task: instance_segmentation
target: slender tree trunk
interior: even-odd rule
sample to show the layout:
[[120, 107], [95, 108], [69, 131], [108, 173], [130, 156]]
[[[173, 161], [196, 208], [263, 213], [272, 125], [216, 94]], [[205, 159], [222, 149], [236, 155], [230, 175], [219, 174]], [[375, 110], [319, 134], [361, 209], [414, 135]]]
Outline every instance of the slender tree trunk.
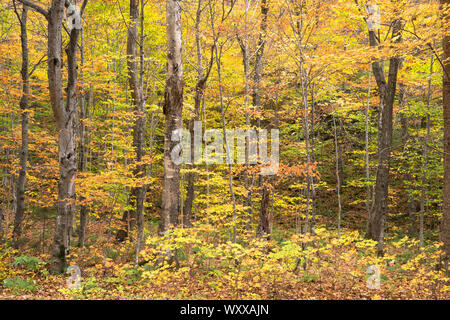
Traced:
[[[218, 36], [215, 29], [214, 18], [211, 0], [209, 0], [210, 15], [211, 19], [211, 23], [212, 35], [214, 40], [215, 60], [217, 69], [219, 92], [221, 119], [222, 128], [227, 161], [228, 165], [228, 182], [232, 203], [232, 208], [233, 212], [232, 219], [233, 225], [232, 238], [232, 242], [235, 243], [237, 236], [237, 216], [235, 195], [233, 185], [233, 175], [232, 168], [230, 151], [226, 132], [225, 117], [224, 105], [223, 96], [222, 77], [221, 68], [221, 52], [219, 53], [217, 42], [218, 40]], [[224, 20], [222, 17], [222, 23]]]
[[[80, 78], [82, 94], [80, 101], [79, 131], [79, 156], [79, 171], [84, 173], [87, 169], [86, 156], [86, 143], [85, 139], [86, 135], [86, 98], [84, 92], [84, 74], [83, 70], [84, 62], [84, 33], [81, 29], [80, 62], [81, 65]], [[78, 247], [84, 247], [85, 241], [87, 218], [88, 212], [87, 207], [83, 204], [81, 204], [80, 209], [80, 221], [78, 239]], [[85, 199], [80, 196], [80, 200], [82, 201]]]
[[338, 209], [338, 214], [337, 218], [338, 222], [338, 238], [340, 238], [341, 232], [341, 218], [342, 214], [341, 195], [341, 183], [339, 171], [339, 156], [338, 141], [336, 123], [335, 116], [333, 112], [333, 116], [334, 138], [335, 149], [336, 171], [337, 187]]
[[271, 216], [269, 210], [270, 195], [270, 191], [268, 187], [264, 184], [262, 188], [262, 192], [261, 207], [258, 225], [257, 232], [257, 236], [260, 237], [265, 237], [265, 239], [270, 240], [271, 234]]
[[[368, 236], [372, 239], [378, 241], [378, 255], [383, 253], [385, 224], [388, 207], [389, 174], [390, 162], [390, 157], [392, 146], [393, 124], [393, 108], [397, 81], [397, 77], [400, 61], [398, 57], [390, 58], [388, 80], [386, 81], [383, 69], [378, 62], [373, 62], [372, 67], [377, 83], [380, 94], [380, 110], [378, 134], [378, 169], [377, 169], [374, 205], [369, 222], [369, 231]], [[392, 38], [397, 37], [395, 42], [400, 41], [400, 34], [401, 24], [399, 20], [395, 20], [393, 24]], [[378, 46], [378, 41], [374, 31], [369, 31], [370, 42], [371, 46]]]
[[427, 96], [427, 107], [426, 122], [427, 132], [425, 137], [423, 141], [423, 161], [424, 165], [422, 175], [422, 182], [421, 195], [420, 208], [419, 231], [419, 238], [420, 248], [422, 248], [424, 244], [424, 221], [426, 210], [426, 197], [428, 178], [427, 180], [428, 162], [428, 145], [430, 134], [430, 111], [431, 89], [431, 79], [433, 71], [433, 55], [431, 55], [430, 64], [430, 69], [429, 74]]
[[22, 96], [20, 101], [21, 115], [22, 143], [20, 153], [20, 168], [16, 191], [16, 197], [17, 201], [13, 235], [13, 239], [17, 247], [18, 241], [21, 235], [23, 218], [25, 209], [25, 190], [28, 155], [28, 113], [27, 109], [28, 107], [29, 91], [28, 50], [27, 23], [28, 7], [24, 4], [22, 11], [22, 15], [20, 19], [21, 33], [22, 59], [22, 67], [21, 71], [22, 81]]
[[159, 234], [164, 236], [169, 230], [170, 224], [177, 225], [180, 205], [180, 164], [177, 164], [172, 161], [171, 154], [178, 142], [172, 140], [173, 131], [182, 129], [183, 80], [182, 49], [182, 31], [180, 17], [180, 5], [179, 0], [166, 0], [167, 47], [167, 70], [165, 94], [165, 100], [163, 109], [165, 117], [164, 158], [164, 171], [162, 201], [161, 222], [159, 228]]
[[[409, 227], [409, 231], [410, 236], [417, 236], [417, 202], [412, 193], [413, 189], [411, 171], [406, 162], [406, 167], [404, 179], [406, 184], [407, 202], [408, 207]], [[410, 118], [403, 113], [400, 116], [400, 120], [402, 131], [403, 156], [407, 162], [410, 155], [407, 146], [410, 138], [409, 131], [409, 124]], [[399, 83], [399, 104], [401, 109], [404, 109], [406, 102], [406, 89], [403, 83]], [[412, 186], [408, 188], [408, 184]]]
[[[210, 62], [205, 75], [204, 73], [201, 40], [200, 24], [201, 22], [202, 6], [203, 0], [198, 0], [198, 5], [196, 15], [196, 23], [195, 27], [196, 33], [195, 37], [196, 41], [197, 61], [197, 81], [195, 89], [196, 90], [194, 100], [194, 117], [190, 122], [189, 129], [191, 137], [191, 160], [193, 168], [195, 168], [195, 159], [194, 154], [195, 150], [194, 139], [194, 121], [199, 121], [200, 111], [200, 107], [203, 100], [206, 83], [210, 73], [213, 61], [213, 55], [211, 55]], [[191, 225], [192, 215], [192, 208], [195, 195], [195, 183], [197, 174], [193, 172], [188, 172], [188, 182], [187, 193], [184, 208], [184, 212], [183, 221], [184, 225], [189, 226]]]
[[[315, 87], [313, 83], [310, 85], [311, 97], [311, 159], [312, 163], [316, 163], [315, 146], [315, 120], [314, 116], [315, 112], [315, 93], [314, 91]], [[315, 234], [316, 212], [316, 190], [315, 186], [316, 182], [316, 177], [312, 175], [311, 180], [311, 226], [310, 226], [312, 234]]]
[[3, 207], [0, 207], [0, 244], [3, 243], [4, 239], [4, 230], [3, 223], [4, 215], [4, 211]]
[[366, 232], [368, 232], [370, 218], [371, 200], [371, 188], [369, 183], [370, 181], [370, 173], [369, 150], [369, 126], [370, 104], [371, 82], [371, 68], [369, 64], [368, 81], [367, 102], [365, 108], [365, 161], [366, 185], [367, 183], [366, 190], [366, 205], [367, 219]]
[[[450, 72], [450, 35], [448, 31], [444, 34], [443, 43], [444, 54], [443, 58], [444, 64], [443, 89], [443, 105], [444, 127], [444, 177], [443, 200], [443, 214], [441, 228], [441, 239], [444, 243], [444, 253], [445, 251], [444, 265], [445, 269], [449, 270], [450, 252], [450, 80], [449, 76]], [[450, 0], [441, 0], [441, 4], [445, 6], [443, 10], [443, 22], [444, 30], [447, 30], [450, 22], [450, 15], [448, 11], [450, 4]]]
[[[142, 77], [140, 78], [137, 44], [138, 45], [139, 20], [140, 14], [139, 0], [130, 0], [130, 22], [128, 30], [127, 43], [127, 55], [128, 81], [131, 93], [131, 98], [135, 113], [137, 117], [133, 127], [133, 145], [135, 152], [135, 157], [136, 165], [133, 171], [135, 177], [139, 179], [145, 177], [145, 166], [142, 162], [144, 143], [144, 131], [146, 119]], [[129, 198], [129, 202], [136, 210], [125, 210], [122, 220], [124, 227], [117, 232], [116, 240], [123, 241], [128, 236], [128, 232], [133, 229], [136, 224], [138, 228], [138, 232], [136, 252], [140, 251], [143, 233], [143, 215], [146, 186], [139, 186], [131, 189], [131, 194]], [[144, 40], [141, 34], [140, 43]], [[141, 55], [143, 54], [142, 47], [141, 48]], [[125, 222], [127, 227], [125, 229]]]
[[[306, 161], [309, 167], [311, 164], [310, 141], [310, 135], [308, 113], [308, 90], [307, 88], [308, 76], [304, 68], [303, 62], [300, 62], [300, 71], [302, 92], [303, 104], [304, 111], [303, 112], [303, 117], [304, 133], [306, 148]], [[312, 178], [309, 168], [306, 173], [306, 181], [307, 183], [305, 193], [306, 191], [306, 215], [304, 227], [304, 235], [310, 231], [310, 220], [311, 200]]]
[[[139, 59], [140, 57], [139, 72], [140, 76], [139, 81], [139, 89], [141, 93], [140, 102], [137, 106], [139, 117], [134, 128], [134, 143], [136, 150], [136, 159], [138, 163], [135, 174], [140, 178], [146, 177], [146, 166], [142, 164], [142, 160], [144, 153], [145, 138], [146, 116], [145, 99], [143, 83], [144, 79], [144, 55], [145, 33], [144, 26], [145, 0], [140, 0], [140, 42]], [[144, 205], [147, 189], [147, 185], [138, 186], [136, 201], [137, 221], [138, 232], [136, 247], [136, 256], [135, 263], [139, 264], [139, 253], [142, 247], [144, 232]]]
[[[267, 20], [269, 8], [267, 4], [267, 0], [262, 0], [260, 7], [262, 16], [258, 41], [255, 56], [254, 72], [252, 94], [252, 101], [255, 108], [259, 109], [261, 105], [260, 85], [262, 80], [263, 70], [264, 65], [263, 61], [265, 50], [267, 24]], [[271, 229], [270, 230], [271, 222], [271, 216], [269, 210], [270, 189], [264, 184], [263, 177], [260, 176], [262, 186], [261, 199], [261, 207], [258, 225], [257, 234], [259, 237], [263, 233], [268, 234], [267, 239], [270, 239]], [[259, 117], [258, 122], [260, 122]]]
[[[244, 21], [244, 34], [242, 40], [237, 34], [237, 39], [239, 43], [241, 50], [244, 72], [244, 78], [245, 82], [244, 89], [244, 102], [246, 125], [248, 131], [251, 126], [251, 117], [248, 111], [249, 105], [250, 77], [250, 62], [248, 40], [248, 18], [249, 4], [247, 0], [245, 0], [244, 3]], [[244, 177], [244, 184], [247, 194], [244, 198], [244, 205], [246, 208], [247, 215], [246, 224], [247, 231], [249, 229], [252, 216], [252, 209], [253, 205], [252, 200], [252, 186], [251, 182], [252, 180], [248, 172], [244, 171], [243, 173]], [[248, 169], [249, 163], [250, 136], [246, 133], [245, 142], [245, 164]], [[255, 63], [255, 70], [257, 73], [256, 67]]]

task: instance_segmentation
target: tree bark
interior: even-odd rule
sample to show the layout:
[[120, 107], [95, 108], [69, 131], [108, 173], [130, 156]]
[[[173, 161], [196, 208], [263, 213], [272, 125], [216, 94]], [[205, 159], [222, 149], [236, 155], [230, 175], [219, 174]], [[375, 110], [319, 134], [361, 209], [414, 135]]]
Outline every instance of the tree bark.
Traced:
[[271, 216], [269, 211], [270, 191], [270, 190], [267, 185], [263, 184], [262, 191], [261, 206], [259, 219], [257, 231], [257, 236], [259, 237], [263, 237], [267, 240], [270, 240], [271, 236]]
[[[191, 158], [192, 166], [195, 167], [194, 158], [194, 152], [195, 148], [194, 143], [194, 121], [199, 121], [201, 103], [202, 103], [207, 80], [211, 71], [213, 60], [213, 50], [211, 50], [211, 58], [205, 74], [203, 67], [203, 60], [202, 56], [201, 39], [200, 27], [202, 10], [202, 4], [203, 0], [198, 0], [198, 5], [196, 15], [196, 37], [197, 65], [197, 81], [195, 90], [194, 107], [194, 115], [193, 120], [190, 121], [189, 129], [191, 137]], [[191, 225], [193, 203], [195, 196], [195, 182], [197, 174], [193, 172], [188, 172], [188, 182], [187, 193], [184, 208], [183, 224], [187, 226]]]
[[338, 210], [338, 214], [337, 218], [338, 222], [338, 238], [340, 238], [341, 232], [341, 219], [342, 215], [341, 194], [341, 182], [339, 170], [339, 155], [338, 140], [336, 123], [334, 111], [333, 114], [333, 120], [334, 136], [335, 154], [336, 170], [335, 170], [337, 182], [337, 188]]
[[[224, 96], [222, 82], [221, 59], [221, 52], [219, 53], [217, 42], [219, 37], [216, 31], [214, 21], [214, 16], [212, 7], [212, 3], [213, 2], [209, 1], [212, 35], [214, 40], [215, 60], [217, 71], [219, 91], [220, 108], [222, 129], [227, 162], [228, 164], [228, 182], [232, 203], [232, 208], [233, 212], [232, 219], [233, 226], [232, 233], [232, 242], [235, 243], [237, 238], [237, 220], [236, 201], [233, 184], [233, 173], [232, 168], [231, 157], [226, 131], [225, 117], [224, 104]], [[221, 22], [222, 24], [227, 17], [222, 16]]]
[[[136, 178], [144, 178], [146, 169], [142, 162], [144, 143], [144, 130], [146, 121], [145, 108], [145, 103], [143, 93], [143, 87], [139, 77], [139, 70], [137, 48], [138, 39], [139, 11], [139, 0], [130, 0], [130, 22], [128, 30], [127, 43], [127, 50], [128, 82], [130, 87], [132, 102], [137, 118], [133, 128], [133, 146], [135, 150], [135, 156], [136, 166], [133, 173]], [[119, 230], [116, 236], [117, 240], [122, 241], [128, 237], [128, 231], [134, 229], [136, 224], [138, 228], [137, 247], [137, 251], [140, 251], [143, 231], [143, 219], [144, 203], [146, 190], [146, 186], [140, 186], [131, 189], [130, 204], [137, 209], [125, 211], [122, 220], [123, 224], [123, 228]]]
[[[441, 226], [441, 240], [444, 244], [444, 253], [445, 251], [444, 265], [445, 269], [449, 270], [450, 252], [450, 80], [448, 76], [450, 72], [450, 35], [448, 31], [444, 33], [443, 44], [444, 55], [443, 59], [444, 63], [443, 90], [443, 105], [444, 127], [444, 177], [443, 200], [443, 214]], [[450, 4], [450, 0], [441, 0], [441, 5], [445, 7], [443, 11], [443, 23], [444, 31], [447, 30], [450, 20], [450, 14], [447, 12]]]
[[64, 105], [64, 98], [62, 90], [62, 75], [61, 71], [62, 61], [62, 54], [61, 50], [62, 44], [62, 22], [64, 15], [65, 0], [53, 0], [49, 11], [48, 28], [48, 73], [50, 96], [51, 103], [56, 122], [58, 133], [58, 146], [59, 172], [57, 209], [56, 223], [52, 248], [52, 256], [50, 269], [52, 273], [62, 273], [66, 265], [66, 256], [69, 250], [71, 228], [73, 219], [75, 192], [75, 186], [73, 180], [75, 177], [77, 169], [74, 122], [76, 110], [76, 97], [75, 90], [77, 73], [76, 66], [76, 50], [79, 31], [75, 28], [71, 31], [69, 44], [67, 49], [68, 65], [67, 105]]
[[28, 69], [29, 65], [28, 50], [27, 24], [28, 14], [28, 7], [23, 4], [22, 15], [20, 19], [21, 35], [22, 57], [22, 67], [21, 71], [22, 83], [22, 96], [20, 101], [21, 117], [21, 125], [22, 143], [20, 153], [20, 168], [16, 191], [16, 197], [17, 201], [13, 234], [13, 239], [16, 247], [17, 247], [19, 238], [21, 237], [22, 225], [25, 209], [25, 190], [28, 155], [28, 110], [27, 112], [29, 95], [29, 73]]
[[[71, 3], [67, 0], [53, 0], [48, 13], [48, 73], [50, 97], [52, 107], [56, 122], [58, 133], [58, 141], [59, 173], [57, 212], [50, 269], [51, 273], [62, 273], [66, 265], [66, 256], [69, 252], [70, 240], [74, 215], [75, 195], [75, 184], [73, 180], [76, 176], [77, 169], [76, 132], [77, 98], [76, 92], [77, 74], [77, 59], [76, 55], [80, 30], [75, 26], [70, 32], [70, 38], [66, 50], [67, 58], [68, 78], [66, 92], [66, 102], [64, 106], [64, 98], [62, 90], [62, 75], [61, 71], [62, 59], [62, 20], [64, 16], [64, 7]], [[88, 1], [84, 0], [81, 10], [81, 15]]]
[[170, 224], [177, 225], [180, 205], [179, 203], [180, 189], [180, 164], [176, 164], [171, 158], [171, 152], [178, 143], [172, 140], [172, 135], [175, 130], [183, 128], [182, 127], [183, 79], [182, 50], [182, 33], [180, 17], [180, 5], [179, 0], [166, 0], [166, 16], [167, 38], [167, 69], [165, 95], [165, 100], [163, 108], [165, 119], [164, 158], [164, 171], [162, 201], [161, 222], [159, 228], [159, 233], [161, 236], [168, 233]]
[[[267, 21], [269, 8], [266, 0], [262, 0], [260, 7], [262, 16], [258, 41], [255, 56], [254, 72], [252, 94], [252, 101], [255, 108], [260, 108], [261, 104], [260, 87], [262, 79], [264, 63], [263, 62], [266, 39]], [[261, 207], [257, 233], [260, 237], [262, 232], [268, 234], [267, 239], [270, 240], [271, 231], [270, 227], [271, 223], [271, 218], [269, 208], [270, 189], [263, 182], [261, 197]], [[260, 180], [264, 179], [260, 175]]]
[[[86, 155], [86, 143], [85, 145], [86, 129], [85, 121], [86, 119], [86, 98], [83, 90], [83, 92], [80, 101], [79, 129], [79, 166], [78, 168], [80, 172], [84, 172], [87, 170]], [[85, 242], [86, 228], [88, 212], [87, 208], [83, 203], [80, 207], [80, 221], [78, 237], [78, 247], [84, 247]], [[84, 59], [84, 35], [83, 30], [81, 30], [80, 61], [82, 67], [81, 69], [80, 76], [82, 91], [84, 84], [84, 75], [83, 71]], [[79, 200], [83, 201], [84, 197]]]
[[[388, 81], [386, 81], [383, 69], [379, 62], [373, 62], [372, 67], [378, 87], [380, 96], [380, 110], [378, 130], [378, 168], [377, 170], [374, 205], [370, 217], [368, 235], [373, 240], [378, 241], [378, 254], [382, 254], [383, 250], [384, 233], [386, 217], [388, 208], [389, 172], [390, 164], [390, 156], [392, 147], [393, 125], [393, 108], [397, 81], [397, 77], [400, 61], [399, 57], [391, 57], [389, 65]], [[393, 24], [392, 38], [398, 37], [395, 42], [400, 41], [400, 32], [401, 24], [399, 20], [395, 20]], [[370, 46], [378, 46], [378, 41], [374, 31], [369, 31]]]

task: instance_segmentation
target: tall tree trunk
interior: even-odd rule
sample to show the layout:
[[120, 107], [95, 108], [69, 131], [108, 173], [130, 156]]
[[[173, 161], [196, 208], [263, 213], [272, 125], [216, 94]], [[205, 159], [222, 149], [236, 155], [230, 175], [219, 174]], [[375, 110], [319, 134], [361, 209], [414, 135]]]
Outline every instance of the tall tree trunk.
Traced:
[[[139, 71], [140, 76], [139, 81], [139, 88], [141, 92], [141, 100], [138, 106], [138, 111], [139, 117], [135, 125], [134, 139], [135, 139], [134, 143], [136, 150], [136, 160], [141, 163], [144, 152], [145, 138], [146, 116], [145, 99], [143, 82], [144, 80], [144, 64], [145, 32], [144, 26], [145, 0], [140, 0], [140, 39], [139, 60], [140, 58]], [[139, 262], [139, 252], [141, 251], [144, 235], [144, 205], [147, 189], [147, 184], [139, 187], [137, 193], [138, 195], [136, 200], [137, 222], [138, 231], [136, 247], [136, 256], [135, 261], [137, 265]], [[146, 166], [143, 164], [139, 164], [136, 169], [135, 175], [141, 178], [146, 177]]]
[[[444, 177], [443, 200], [443, 214], [441, 228], [441, 239], [444, 243], [444, 249], [445, 253], [444, 264], [445, 269], [448, 270], [450, 258], [450, 80], [449, 76], [450, 72], [450, 35], [448, 31], [444, 34], [443, 43], [444, 55], [443, 59], [444, 63], [443, 90], [443, 104], [444, 126]], [[450, 0], [441, 0], [441, 4], [444, 6], [443, 11], [443, 21], [444, 31], [448, 30], [448, 28], [450, 21], [450, 15], [448, 11], [450, 4]]]
[[[392, 146], [393, 124], [393, 108], [397, 81], [397, 77], [400, 61], [398, 57], [390, 58], [388, 80], [386, 81], [383, 69], [379, 62], [373, 62], [372, 67], [377, 83], [380, 95], [380, 109], [378, 133], [378, 166], [376, 180], [374, 206], [370, 216], [368, 235], [371, 239], [378, 241], [378, 254], [382, 254], [383, 251], [385, 224], [388, 207], [389, 174], [390, 162], [390, 157]], [[393, 24], [392, 38], [397, 42], [400, 41], [400, 36], [401, 22], [397, 19]], [[370, 46], [378, 46], [378, 41], [374, 31], [369, 31]]]
[[25, 204], [24, 200], [25, 196], [25, 190], [28, 155], [28, 101], [29, 91], [28, 50], [27, 23], [28, 7], [24, 4], [22, 11], [22, 15], [20, 19], [22, 55], [22, 67], [21, 71], [22, 81], [22, 96], [20, 101], [21, 117], [22, 143], [20, 153], [20, 169], [17, 183], [16, 192], [17, 205], [16, 206], [15, 218], [13, 235], [13, 239], [17, 247], [18, 241], [21, 235], [23, 218], [25, 209]]
[[62, 88], [62, 76], [61, 72], [62, 60], [62, 54], [61, 50], [62, 44], [62, 20], [64, 16], [65, 0], [53, 0], [49, 11], [48, 28], [48, 73], [50, 96], [53, 111], [56, 121], [58, 136], [59, 177], [58, 190], [57, 213], [52, 250], [51, 264], [50, 269], [52, 273], [62, 273], [66, 265], [66, 256], [69, 250], [71, 229], [73, 220], [75, 193], [75, 185], [73, 180], [76, 176], [77, 166], [77, 157], [75, 141], [75, 124], [77, 103], [76, 98], [76, 82], [77, 76], [76, 53], [79, 30], [75, 28], [71, 30], [69, 43], [66, 51], [68, 59], [67, 63], [68, 69], [67, 101], [65, 106]]
[[178, 221], [180, 202], [179, 204], [180, 188], [180, 164], [176, 164], [171, 157], [171, 152], [179, 142], [172, 140], [172, 135], [175, 130], [182, 130], [182, 124], [183, 82], [182, 47], [182, 33], [179, 0], [166, 0], [167, 49], [167, 69], [165, 95], [165, 100], [163, 109], [165, 117], [164, 158], [164, 172], [162, 198], [161, 222], [159, 228], [159, 234], [163, 235], [168, 232], [170, 224], [177, 225]]
[[[191, 137], [191, 158], [192, 166], [195, 167], [195, 155], [194, 127], [195, 121], [199, 121], [200, 111], [200, 107], [203, 100], [206, 83], [212, 67], [213, 59], [213, 48], [211, 51], [211, 58], [205, 74], [203, 66], [200, 25], [201, 21], [202, 7], [203, 0], [198, 0], [198, 5], [196, 15], [196, 23], [195, 27], [196, 33], [195, 37], [196, 41], [197, 61], [197, 81], [195, 89], [196, 90], [194, 100], [194, 116], [190, 122], [189, 129]], [[184, 208], [184, 212], [183, 221], [184, 225], [189, 226], [191, 225], [193, 203], [195, 196], [195, 182], [197, 174], [193, 172], [188, 172], [188, 182], [187, 193]]]
[[[80, 78], [82, 94], [80, 101], [79, 128], [79, 156], [79, 166], [78, 168], [80, 172], [84, 172], [87, 170], [86, 155], [86, 143], [85, 139], [86, 135], [86, 98], [84, 92], [84, 74], [83, 70], [84, 62], [84, 33], [81, 29], [80, 61], [81, 65]], [[88, 211], [86, 206], [83, 203], [80, 207], [80, 221], [78, 237], [78, 246], [83, 247], [85, 243], [86, 228]], [[84, 197], [79, 200], [83, 201]]]
[[[267, 21], [269, 8], [266, 0], [262, 0], [260, 5], [262, 18], [260, 27], [260, 31], [255, 56], [254, 74], [253, 81], [254, 83], [252, 93], [252, 101], [255, 108], [260, 108], [261, 104], [260, 88], [263, 72], [263, 62], [266, 39]], [[270, 229], [271, 219], [269, 211], [269, 207], [270, 189], [261, 181], [263, 185], [262, 187], [261, 200], [261, 207], [258, 225], [258, 229], [257, 233], [261, 236], [261, 232], [268, 234], [268, 239], [270, 239], [271, 230]], [[262, 181], [262, 176], [259, 177]]]
[[[236, 202], [233, 184], [233, 175], [231, 157], [226, 131], [225, 119], [224, 102], [224, 96], [222, 82], [221, 55], [222, 52], [219, 52], [217, 43], [218, 41], [218, 34], [216, 31], [214, 21], [214, 16], [212, 6], [212, 1], [209, 0], [209, 4], [211, 23], [212, 35], [214, 40], [215, 60], [217, 71], [219, 91], [220, 108], [222, 129], [224, 144], [226, 155], [226, 161], [228, 164], [228, 182], [232, 203], [232, 208], [233, 212], [232, 219], [233, 226], [232, 235], [232, 242], [235, 243], [237, 238], [237, 219]], [[222, 15], [222, 19], [221, 23], [223, 23], [225, 18]]]
[[371, 68], [369, 64], [368, 78], [368, 82], [367, 101], [365, 108], [365, 163], [366, 185], [367, 183], [366, 190], [366, 205], [367, 219], [366, 232], [368, 232], [370, 217], [371, 191], [371, 187], [369, 183], [370, 181], [370, 173], [369, 150], [369, 137], [370, 133], [369, 130], [370, 100], [371, 86]]
[[[245, 12], [244, 15], [245, 19], [244, 24], [244, 34], [242, 40], [237, 34], [237, 39], [239, 43], [241, 49], [244, 72], [244, 78], [245, 82], [244, 89], [244, 103], [246, 123], [247, 130], [251, 129], [251, 117], [248, 111], [249, 105], [250, 75], [250, 62], [248, 40], [248, 17], [249, 5], [248, 0], [244, 0], [244, 8]], [[252, 189], [253, 175], [251, 179], [247, 171], [243, 171], [244, 179], [244, 184], [247, 194], [244, 198], [244, 206], [246, 207], [247, 217], [246, 227], [249, 229], [250, 224], [252, 217], [252, 209], [253, 205], [252, 200]], [[245, 164], [248, 169], [249, 163], [250, 136], [246, 133], [245, 142]], [[256, 63], [255, 68], [256, 70]]]
[[419, 236], [420, 248], [423, 248], [424, 242], [424, 221], [425, 215], [427, 208], [427, 203], [426, 196], [428, 180], [427, 178], [428, 164], [428, 145], [430, 134], [430, 116], [431, 90], [431, 79], [433, 71], [433, 60], [434, 56], [431, 54], [430, 65], [427, 95], [427, 103], [426, 124], [427, 132], [425, 137], [422, 142], [423, 146], [423, 164], [422, 181], [421, 196], [420, 207], [419, 230]]
[[[137, 118], [133, 128], [133, 145], [135, 152], [135, 156], [136, 166], [134, 170], [134, 177], [141, 178], [145, 176], [145, 167], [142, 162], [144, 143], [144, 131], [146, 119], [145, 110], [145, 103], [143, 93], [143, 88], [141, 80], [139, 77], [139, 66], [137, 48], [138, 41], [139, 11], [139, 0], [130, 0], [130, 22], [128, 30], [127, 43], [127, 53], [128, 81], [131, 93], [132, 102]], [[138, 228], [137, 247], [137, 252], [140, 251], [143, 231], [143, 220], [144, 202], [146, 190], [146, 186], [139, 186], [131, 189], [131, 195], [129, 199], [130, 204], [136, 209], [125, 211], [122, 219], [123, 225], [116, 235], [116, 240], [123, 241], [128, 235], [128, 231], [133, 229], [136, 224]], [[142, 36], [140, 41], [143, 41]]]
[[[407, 204], [408, 208], [409, 226], [408, 231], [411, 237], [417, 235], [417, 211], [418, 203], [414, 196], [412, 195], [414, 187], [412, 180], [411, 171], [406, 162], [406, 166], [404, 180], [406, 182]], [[410, 117], [407, 117], [403, 112], [400, 116], [400, 121], [402, 132], [401, 137], [402, 135], [403, 153], [403, 157], [408, 161], [409, 156], [409, 152], [407, 148], [410, 137], [409, 132], [409, 125]], [[406, 103], [406, 89], [403, 83], [399, 83], [399, 104], [401, 109], [403, 110]], [[407, 185], [411, 185], [409, 189]]]
[[337, 188], [338, 210], [338, 214], [337, 218], [338, 222], [338, 238], [340, 238], [341, 232], [341, 218], [342, 214], [341, 195], [341, 183], [339, 169], [339, 155], [338, 140], [336, 123], [335, 116], [334, 112], [332, 114], [333, 120], [334, 136], [335, 152], [336, 172], [335, 170], [337, 182]]

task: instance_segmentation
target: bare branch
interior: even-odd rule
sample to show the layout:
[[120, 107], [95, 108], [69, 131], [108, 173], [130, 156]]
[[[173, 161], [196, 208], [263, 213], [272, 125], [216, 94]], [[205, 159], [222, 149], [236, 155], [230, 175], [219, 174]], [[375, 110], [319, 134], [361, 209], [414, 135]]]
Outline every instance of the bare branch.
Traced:
[[28, 0], [17, 0], [19, 1], [23, 4], [31, 8], [37, 12], [41, 13], [47, 20], [48, 18], [48, 11], [41, 7], [40, 5], [36, 4], [35, 3]]

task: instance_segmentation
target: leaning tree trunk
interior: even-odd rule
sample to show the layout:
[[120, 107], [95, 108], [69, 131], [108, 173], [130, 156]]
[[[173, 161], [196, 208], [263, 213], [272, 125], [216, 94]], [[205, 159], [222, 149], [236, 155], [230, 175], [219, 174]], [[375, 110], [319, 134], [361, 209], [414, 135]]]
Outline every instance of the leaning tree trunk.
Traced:
[[159, 234], [163, 235], [168, 232], [170, 224], [177, 225], [180, 205], [179, 201], [180, 191], [180, 164], [173, 161], [171, 157], [171, 152], [179, 142], [172, 140], [173, 131], [182, 129], [183, 78], [182, 51], [182, 33], [180, 17], [180, 5], [179, 0], [166, 0], [167, 49], [167, 69], [165, 93], [165, 100], [163, 109], [165, 117], [164, 158], [164, 171], [162, 201], [161, 222], [159, 228]]
[[22, 67], [21, 71], [22, 81], [22, 96], [20, 101], [21, 117], [22, 143], [20, 153], [20, 168], [16, 191], [16, 197], [17, 201], [13, 234], [13, 239], [16, 245], [20, 237], [22, 229], [22, 223], [24, 215], [25, 207], [24, 199], [25, 195], [25, 189], [28, 154], [28, 114], [27, 110], [28, 106], [29, 86], [28, 57], [27, 19], [28, 11], [28, 7], [24, 4], [22, 11], [22, 15], [20, 19], [22, 55]]
[[[444, 125], [444, 177], [443, 200], [443, 214], [441, 228], [441, 239], [444, 243], [444, 249], [445, 253], [444, 266], [447, 271], [450, 258], [450, 80], [449, 76], [450, 70], [450, 34], [447, 32], [444, 36], [443, 40], [444, 58], [443, 56], [444, 66], [443, 89], [443, 103]], [[447, 12], [450, 5], [450, 0], [441, 0], [441, 4], [446, 7], [444, 9], [443, 22], [444, 30], [447, 30], [450, 20], [450, 14]]]
[[[376, 80], [380, 94], [380, 108], [378, 134], [378, 165], [376, 181], [374, 207], [371, 213], [368, 229], [368, 236], [372, 239], [378, 242], [378, 253], [382, 254], [383, 248], [385, 224], [388, 207], [388, 196], [390, 157], [392, 147], [393, 125], [393, 108], [397, 81], [397, 77], [400, 61], [398, 57], [390, 58], [388, 80], [386, 81], [383, 69], [379, 62], [372, 63], [372, 67]], [[400, 41], [400, 29], [401, 25], [399, 20], [395, 20], [393, 24], [392, 39], [396, 38], [395, 42]], [[369, 34], [371, 46], [377, 46], [378, 42], [374, 31], [370, 31]]]

